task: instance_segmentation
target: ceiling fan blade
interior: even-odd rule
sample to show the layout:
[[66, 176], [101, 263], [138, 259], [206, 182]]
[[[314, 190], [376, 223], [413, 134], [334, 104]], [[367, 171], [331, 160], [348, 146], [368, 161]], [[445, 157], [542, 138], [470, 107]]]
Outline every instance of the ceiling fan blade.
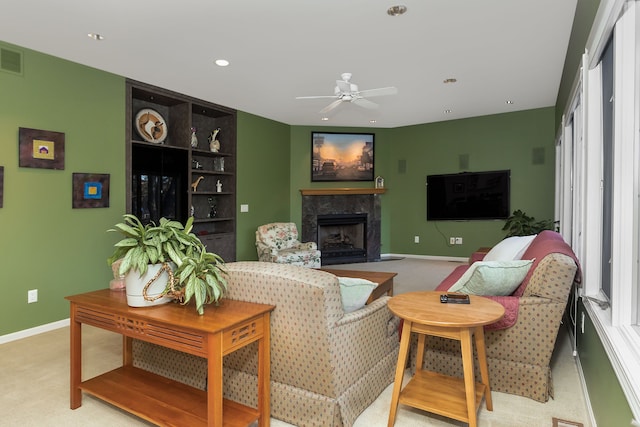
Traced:
[[374, 109], [378, 108], [378, 104], [363, 98], [355, 98], [350, 102], [352, 102], [361, 107], [363, 107], [369, 109]]
[[321, 114], [323, 114], [327, 113], [331, 111], [337, 107], [342, 103], [342, 99], [338, 99], [333, 102], [318, 112]]
[[336, 95], [328, 95], [324, 96], [303, 96], [297, 97], [294, 99], [317, 99], [332, 98], [336, 98]]
[[386, 88], [381, 88], [365, 90], [360, 91], [359, 94], [364, 97], [372, 97], [379, 96], [394, 95], [398, 93], [398, 92], [397, 88], [393, 87], [384, 87]]

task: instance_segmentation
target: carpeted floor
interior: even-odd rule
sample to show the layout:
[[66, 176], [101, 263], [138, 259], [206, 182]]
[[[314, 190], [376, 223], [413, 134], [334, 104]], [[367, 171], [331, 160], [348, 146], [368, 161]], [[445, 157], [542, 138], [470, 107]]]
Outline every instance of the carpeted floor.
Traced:
[[[94, 426], [98, 427], [125, 426], [151, 426], [138, 418], [85, 394], [82, 407], [73, 411], [69, 409], [69, 328], [63, 328], [31, 337], [0, 345], [0, 403], [4, 409], [1, 425], [27, 427], [58, 426]], [[562, 329], [552, 364], [555, 398], [543, 404], [529, 399], [493, 391], [494, 411], [479, 410], [479, 427], [552, 427], [554, 417], [582, 424], [586, 427], [591, 427], [576, 365], [571, 353], [570, 343], [566, 332]], [[395, 282], [395, 293], [424, 289], [431, 289], [459, 263], [405, 258], [400, 260], [354, 265], [330, 266], [334, 268], [343, 268], [398, 272]], [[88, 378], [121, 365], [121, 336], [88, 326], [83, 326], [83, 378]], [[400, 427], [431, 427], [466, 426], [466, 424], [405, 407], [400, 405], [395, 426]], [[387, 425], [392, 384], [356, 420], [354, 427], [374, 427]], [[272, 427], [291, 427], [287, 424], [272, 418]]]

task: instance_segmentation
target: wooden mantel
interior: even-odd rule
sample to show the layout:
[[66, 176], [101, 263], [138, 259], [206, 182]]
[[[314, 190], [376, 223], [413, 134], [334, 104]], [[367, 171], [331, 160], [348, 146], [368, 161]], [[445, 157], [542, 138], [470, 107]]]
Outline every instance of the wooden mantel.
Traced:
[[381, 194], [385, 193], [386, 189], [382, 188], [320, 188], [316, 189], [300, 189], [301, 195], [306, 196], [338, 195], [358, 195]]

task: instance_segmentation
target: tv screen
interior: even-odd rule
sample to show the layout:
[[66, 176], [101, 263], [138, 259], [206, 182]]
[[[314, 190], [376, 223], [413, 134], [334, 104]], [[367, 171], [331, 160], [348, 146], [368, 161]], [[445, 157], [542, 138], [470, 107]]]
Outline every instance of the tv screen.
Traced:
[[502, 170], [501, 171], [467, 172], [455, 174], [428, 175], [426, 184], [427, 192], [427, 220], [477, 220], [506, 219], [510, 212], [510, 170]]

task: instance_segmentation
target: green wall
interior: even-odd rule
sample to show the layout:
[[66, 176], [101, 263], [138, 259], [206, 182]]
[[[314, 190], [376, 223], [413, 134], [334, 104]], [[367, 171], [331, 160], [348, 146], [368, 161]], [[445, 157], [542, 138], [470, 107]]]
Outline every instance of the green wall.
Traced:
[[[491, 246], [504, 238], [503, 221], [426, 221], [426, 176], [430, 174], [456, 173], [465, 171], [511, 170], [511, 210], [521, 209], [539, 219], [553, 218], [554, 188], [554, 108], [546, 108], [518, 112], [412, 126], [394, 130], [391, 146], [385, 153], [385, 160], [389, 165], [385, 183], [389, 189], [388, 199], [390, 228], [392, 237], [391, 252], [398, 253], [466, 257], [479, 247]], [[533, 149], [544, 151], [544, 163], [533, 164]], [[449, 237], [463, 237], [463, 245], [449, 245]], [[460, 156], [468, 160], [468, 169], [460, 169]], [[401, 161], [406, 163], [406, 172], [398, 166]], [[420, 244], [413, 243], [416, 235], [420, 237]]]
[[[112, 274], [105, 261], [117, 237], [104, 232], [120, 219], [125, 207], [124, 162], [124, 78], [30, 50], [3, 44], [24, 54], [24, 75], [0, 72], [0, 87], [4, 95], [0, 98], [0, 166], [4, 166], [4, 207], [0, 209], [0, 250], [4, 255], [3, 300], [0, 304], [3, 320], [0, 324], [0, 335], [67, 318], [69, 308], [63, 296], [107, 286]], [[439, 224], [440, 228], [465, 238], [465, 246], [448, 248], [424, 219], [424, 177], [427, 173], [456, 172], [457, 151], [469, 153], [472, 170], [501, 168], [522, 169], [514, 178], [523, 175], [529, 183], [535, 182], [547, 196], [519, 206], [535, 215], [552, 212], [552, 150], [544, 167], [531, 168], [526, 164], [532, 146], [553, 144], [547, 115], [553, 110], [547, 109], [513, 114], [393, 129], [341, 128], [291, 126], [242, 112], [238, 113], [238, 204], [249, 204], [249, 212], [238, 214], [237, 237], [237, 259], [256, 259], [254, 231], [260, 224], [282, 220], [300, 221], [301, 202], [300, 189], [333, 186], [368, 187], [370, 182], [338, 183], [310, 183], [310, 134], [312, 130], [363, 132], [374, 132], [376, 136], [376, 174], [383, 175], [388, 192], [383, 196], [382, 252], [418, 254], [467, 256], [470, 248], [498, 241], [500, 224], [479, 223]], [[66, 134], [65, 169], [61, 171], [18, 167], [18, 127], [28, 127], [62, 132]], [[73, 172], [108, 173], [111, 179], [110, 207], [97, 209], [71, 209], [71, 176]], [[26, 294], [29, 289], [39, 289], [39, 303], [26, 304]], [[400, 175], [396, 166], [400, 159], [407, 159], [407, 172]], [[535, 194], [534, 187], [526, 183], [523, 192]], [[413, 245], [413, 234], [421, 235], [422, 243]], [[507, 150], [509, 156], [496, 156], [491, 152]], [[457, 149], [453, 155], [446, 147]]]
[[[68, 318], [69, 305], [63, 296], [106, 287], [112, 277], [106, 261], [115, 239], [105, 231], [119, 219], [124, 209], [124, 155], [124, 104], [124, 78], [7, 44], [1, 44], [6, 48], [22, 51], [24, 72], [21, 76], [0, 71], [0, 166], [4, 166], [4, 191], [3, 206], [0, 210], [0, 267], [2, 271], [0, 307], [0, 335]], [[18, 132], [19, 126], [65, 133], [65, 170], [18, 168]], [[110, 174], [110, 208], [72, 209], [72, 176], [73, 172]], [[37, 303], [27, 304], [27, 291], [31, 289], [38, 289], [39, 299]]]
[[[466, 155], [469, 161], [469, 171], [511, 169], [511, 210], [521, 209], [539, 219], [553, 218], [554, 188], [554, 108], [545, 108], [520, 112], [390, 129], [332, 128], [293, 126], [291, 136], [291, 216], [299, 225], [301, 217], [301, 188], [329, 187], [371, 187], [371, 182], [327, 183], [310, 183], [311, 131], [375, 132], [375, 174], [384, 176], [386, 192], [382, 197], [382, 253], [393, 253], [438, 256], [466, 257], [478, 247], [491, 246], [502, 239], [504, 221], [426, 221], [426, 175], [431, 174], [463, 172], [459, 167], [459, 155]], [[544, 151], [544, 163], [533, 164], [533, 149]], [[463, 237], [463, 245], [449, 246], [447, 237]], [[413, 243], [416, 235], [420, 237], [420, 244]], [[407, 167], [399, 167], [401, 162]]]
[[[24, 75], [0, 72], [0, 166], [4, 167], [3, 207], [0, 211], [0, 251], [3, 255], [0, 266], [3, 270], [0, 331], [0, 336], [67, 318], [69, 308], [64, 296], [106, 287], [113, 276], [106, 262], [118, 237], [105, 231], [120, 220], [125, 208], [125, 78], [6, 43], [1, 43], [3, 47], [23, 53]], [[257, 259], [254, 231], [262, 223], [289, 219], [289, 150], [290, 126], [246, 113], [238, 112], [238, 204], [249, 204], [249, 212], [238, 214], [237, 237], [237, 258], [245, 260]], [[65, 170], [55, 170], [18, 167], [18, 127], [28, 127], [65, 133]], [[73, 172], [110, 174], [110, 207], [97, 209], [71, 209], [71, 185]], [[27, 304], [27, 291], [31, 289], [39, 289], [38, 303]]]
[[577, 345], [580, 361], [595, 419], [598, 426], [629, 426], [633, 415], [625, 396], [596, 330], [582, 303], [580, 303], [578, 313], [578, 325], [581, 325], [582, 316], [585, 316], [584, 327], [584, 333], [579, 329], [577, 333]]
[[[237, 198], [238, 209], [237, 234], [237, 260], [257, 260], [255, 244], [255, 231], [258, 226], [271, 222], [288, 221], [290, 216], [289, 195], [290, 172], [289, 167], [289, 126], [284, 124], [246, 113], [238, 112], [238, 151]], [[249, 204], [249, 213], [240, 213], [240, 204]]]

